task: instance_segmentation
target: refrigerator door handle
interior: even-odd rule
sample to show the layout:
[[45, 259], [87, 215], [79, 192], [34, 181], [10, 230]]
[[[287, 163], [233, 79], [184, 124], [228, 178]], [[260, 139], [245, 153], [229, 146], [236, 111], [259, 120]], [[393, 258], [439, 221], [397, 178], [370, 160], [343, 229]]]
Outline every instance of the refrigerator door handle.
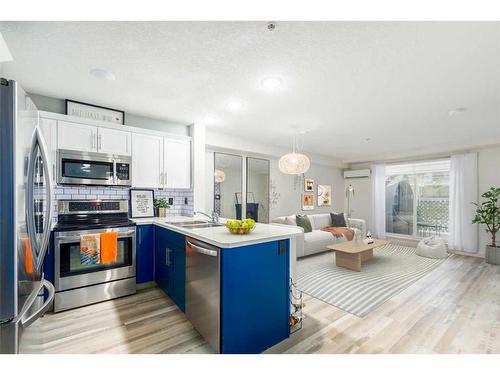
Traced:
[[27, 327], [48, 311], [51, 306], [54, 299], [55, 293], [55, 289], [53, 285], [47, 280], [43, 280], [40, 290], [44, 288], [47, 289], [49, 295], [47, 299], [41, 307], [31, 315], [29, 317], [21, 319], [21, 325], [25, 328]]
[[[52, 178], [44, 140], [39, 127], [35, 127], [28, 164], [27, 185], [26, 194], [27, 226], [27, 230], [36, 269], [40, 271], [44, 258], [50, 237], [50, 233], [52, 217], [52, 186], [51, 184]], [[39, 149], [43, 163], [43, 171], [46, 182], [46, 194], [45, 214], [43, 226], [43, 230], [40, 243], [36, 243], [36, 232], [34, 206], [34, 182], [36, 155], [37, 148]]]

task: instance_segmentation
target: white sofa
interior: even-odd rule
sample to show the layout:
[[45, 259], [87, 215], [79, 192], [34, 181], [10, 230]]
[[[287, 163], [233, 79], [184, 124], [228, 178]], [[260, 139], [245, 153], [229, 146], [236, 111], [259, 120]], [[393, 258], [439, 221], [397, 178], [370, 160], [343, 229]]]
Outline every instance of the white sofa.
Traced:
[[[312, 228], [312, 231], [308, 233], [304, 233], [296, 237], [296, 254], [297, 258], [325, 251], [327, 246], [337, 243], [346, 241], [346, 237], [335, 238], [332, 233], [321, 231], [322, 228], [332, 225], [330, 213], [324, 214], [307, 215], [310, 220]], [[366, 234], [366, 224], [365, 220], [359, 219], [350, 219], [350, 227], [354, 229], [359, 239], [365, 238]], [[289, 225], [296, 226], [296, 215], [286, 216], [278, 217], [272, 220], [272, 224], [285, 225]], [[347, 218], [345, 223], [348, 223]]]

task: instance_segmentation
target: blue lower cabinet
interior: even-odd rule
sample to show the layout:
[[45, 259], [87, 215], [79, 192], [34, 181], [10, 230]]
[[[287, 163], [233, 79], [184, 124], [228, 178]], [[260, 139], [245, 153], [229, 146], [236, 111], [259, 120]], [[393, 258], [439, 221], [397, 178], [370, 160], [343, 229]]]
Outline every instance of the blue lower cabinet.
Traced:
[[259, 353], [289, 337], [290, 332], [289, 317], [290, 312], [289, 293], [289, 240], [283, 240], [222, 250], [221, 265], [221, 353]]
[[46, 254], [43, 263], [43, 270], [44, 278], [53, 284], [54, 284], [54, 270], [55, 260], [54, 255], [55, 251], [54, 246], [54, 233], [52, 232], [50, 236], [49, 242]]
[[155, 280], [160, 288], [168, 295], [171, 295], [172, 290], [171, 285], [171, 269], [170, 265], [171, 255], [171, 250], [169, 246], [168, 235], [168, 230], [156, 226], [155, 231], [155, 255], [154, 259], [155, 273], [154, 271]]
[[185, 248], [175, 247], [173, 250], [173, 266], [172, 273], [173, 289], [171, 297], [173, 300], [182, 311], [185, 312], [185, 287], [186, 257]]
[[154, 225], [138, 225], [136, 232], [136, 282], [137, 284], [154, 281], [154, 229], [155, 231]]
[[185, 311], [185, 239], [184, 235], [175, 232], [161, 227], [155, 227], [155, 280], [159, 286], [177, 305], [183, 311]]

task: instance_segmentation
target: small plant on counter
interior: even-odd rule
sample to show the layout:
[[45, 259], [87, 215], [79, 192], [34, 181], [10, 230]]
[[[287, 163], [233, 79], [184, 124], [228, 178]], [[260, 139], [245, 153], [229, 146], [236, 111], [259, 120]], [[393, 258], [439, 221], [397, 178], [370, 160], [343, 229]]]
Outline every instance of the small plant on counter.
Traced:
[[156, 198], [158, 199], [154, 199], [153, 204], [155, 212], [155, 216], [161, 217], [165, 217], [166, 215], [166, 209], [170, 208], [170, 206], [166, 198]]

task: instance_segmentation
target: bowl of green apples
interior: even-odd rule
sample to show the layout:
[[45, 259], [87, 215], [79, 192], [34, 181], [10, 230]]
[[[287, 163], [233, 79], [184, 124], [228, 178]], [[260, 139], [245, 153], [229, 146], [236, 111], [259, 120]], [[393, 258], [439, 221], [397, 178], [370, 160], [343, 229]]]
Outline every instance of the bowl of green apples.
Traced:
[[242, 220], [228, 220], [225, 225], [229, 232], [233, 234], [247, 234], [251, 232], [255, 227], [255, 221], [252, 219], [246, 219]]

